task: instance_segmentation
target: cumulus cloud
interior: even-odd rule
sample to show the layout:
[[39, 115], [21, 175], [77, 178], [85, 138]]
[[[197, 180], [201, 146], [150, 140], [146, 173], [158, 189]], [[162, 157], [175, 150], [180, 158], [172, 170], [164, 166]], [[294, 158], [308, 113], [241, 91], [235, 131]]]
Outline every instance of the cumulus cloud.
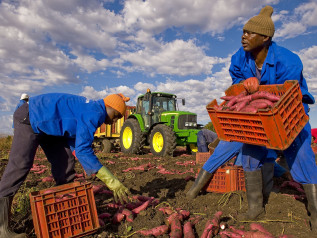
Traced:
[[218, 62], [216, 57], [210, 57], [205, 54], [202, 49], [196, 46], [192, 40], [186, 42], [182, 40], [176, 40], [169, 43], [163, 44], [157, 49], [146, 48], [136, 52], [132, 52], [122, 53], [121, 58], [127, 61], [132, 63], [134, 67], [141, 71], [148, 72], [152, 72], [152, 76], [155, 73], [162, 74], [179, 75], [183, 76], [188, 75], [205, 74], [209, 74], [214, 64]]
[[200, 31], [203, 33], [209, 32], [213, 35], [221, 33], [235, 25], [239, 24], [249, 17], [258, 12], [263, 5], [279, 2], [270, 0], [262, 1], [244, 0], [246, 1], [232, 0], [225, 1], [219, 0], [210, 1], [208, 0], [199, 0], [194, 2], [191, 0], [177, 0], [171, 1], [167, 0], [155, 1], [127, 0], [125, 2], [123, 11], [125, 22], [128, 27], [133, 29], [138, 28], [148, 31], [157, 33], [163, 31], [167, 28], [172, 26], [177, 27], [181, 27], [190, 32]]
[[306, 32], [312, 27], [317, 26], [317, 3], [316, 1], [312, 1], [310, 2], [301, 4], [301, 5], [294, 9], [294, 13], [287, 15], [285, 15], [289, 12], [282, 11], [280, 14], [279, 20], [281, 20], [282, 24], [280, 28], [276, 30], [276, 33], [274, 37], [278, 39], [284, 39], [293, 38], [302, 34]]

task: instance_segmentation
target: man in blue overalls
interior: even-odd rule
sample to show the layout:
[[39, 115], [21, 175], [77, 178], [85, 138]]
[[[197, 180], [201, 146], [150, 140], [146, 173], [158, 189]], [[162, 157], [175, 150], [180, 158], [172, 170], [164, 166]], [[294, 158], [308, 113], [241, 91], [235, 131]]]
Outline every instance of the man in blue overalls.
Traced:
[[[234, 84], [243, 83], [246, 89], [251, 93], [258, 90], [259, 84], [263, 85], [268, 84], [282, 84], [287, 80], [298, 80], [303, 97], [303, 104], [307, 114], [309, 110], [308, 104], [314, 104], [315, 101], [313, 97], [308, 91], [306, 81], [302, 74], [303, 67], [301, 61], [297, 55], [286, 49], [277, 45], [272, 40], [275, 31], [273, 22], [271, 18], [273, 11], [273, 7], [267, 6], [261, 10], [259, 15], [252, 18], [246, 23], [243, 29], [242, 40], [242, 47], [232, 57], [229, 71]], [[272, 185], [273, 169], [274, 166], [272, 162], [276, 159], [275, 151], [269, 150], [264, 147], [243, 144], [241, 149], [242, 161], [245, 172], [247, 194], [249, 210], [241, 219], [246, 219], [250, 220], [258, 218], [264, 211], [264, 206], [268, 197]], [[308, 122], [306, 125], [288, 149], [284, 151], [284, 156], [286, 157], [291, 174], [295, 181], [303, 184], [308, 200], [308, 209], [311, 215], [311, 226], [315, 232], [317, 228], [317, 167], [315, 161], [315, 156], [310, 146], [311, 138], [310, 124]], [[199, 174], [194, 184], [187, 194], [188, 198], [194, 198], [210, 178], [215, 170], [225, 162], [229, 160], [239, 153], [242, 144], [238, 142], [229, 142], [221, 141], [210, 158], [204, 165]]]
[[33, 164], [35, 154], [38, 146], [40, 145], [51, 164], [51, 171], [57, 186], [74, 181], [75, 175], [75, 161], [72, 151], [76, 150], [76, 156], [88, 175], [93, 174], [106, 184], [109, 189], [113, 191], [115, 200], [123, 203], [129, 200], [128, 196], [130, 192], [106, 167], [101, 164], [93, 151], [92, 146], [95, 130], [104, 123], [111, 124], [115, 122], [125, 114], [126, 108], [125, 102], [130, 100], [121, 94], [112, 94], [102, 99], [95, 101], [89, 100], [84, 97], [69, 94], [55, 93], [31, 97], [29, 103], [25, 103], [18, 108], [14, 113], [14, 135], [8, 163], [2, 176], [0, 184], [0, 237], [12, 238], [10, 237], [19, 238], [26, 237], [26, 234], [17, 234], [11, 231], [8, 226], [8, 218], [13, 197], [26, 178]]
[[[242, 46], [232, 57], [229, 71], [234, 84], [243, 83], [247, 91], [252, 93], [258, 90], [259, 85], [282, 84], [287, 80], [298, 80], [303, 97], [302, 101], [306, 114], [309, 110], [308, 104], [314, 104], [315, 101], [313, 97], [308, 91], [307, 83], [302, 73], [303, 67], [301, 60], [297, 55], [286, 49], [277, 45], [272, 39], [275, 30], [271, 16], [273, 12], [273, 7], [267, 6], [260, 11], [259, 15], [252, 17], [245, 25], [243, 29], [242, 40]], [[303, 185], [308, 201], [308, 209], [311, 215], [311, 226], [313, 231], [317, 231], [317, 168], [314, 154], [311, 147], [311, 128], [309, 122], [306, 125], [288, 149], [283, 151], [287, 161], [293, 179]], [[269, 161], [267, 155], [271, 151], [263, 147], [244, 144], [242, 150], [242, 155], [243, 167], [245, 171], [246, 185], [249, 211], [241, 219], [254, 219], [264, 213], [263, 200], [261, 166]]]

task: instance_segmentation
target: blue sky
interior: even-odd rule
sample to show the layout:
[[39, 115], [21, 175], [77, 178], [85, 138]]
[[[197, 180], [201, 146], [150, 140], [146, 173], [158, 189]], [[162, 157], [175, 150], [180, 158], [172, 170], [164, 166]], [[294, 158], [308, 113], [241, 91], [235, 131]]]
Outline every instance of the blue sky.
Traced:
[[[205, 124], [210, 121], [205, 106], [214, 98], [218, 99], [231, 84], [231, 79], [228, 71], [231, 56], [239, 49], [243, 24], [251, 17], [258, 14], [263, 6], [270, 5], [274, 8], [273, 19], [276, 29], [273, 40], [299, 55], [304, 65], [304, 74], [311, 92], [316, 99], [317, 93], [317, 1], [287, 0], [267, 0], [263, 1], [249, 0], [126, 0], [113, 1], [109, 0], [22, 0], [18, 1], [0, 0], [0, 133], [12, 134], [12, 119], [13, 111], [22, 93], [28, 93], [31, 97], [39, 94], [53, 92], [63, 92], [81, 95], [91, 99], [104, 98], [107, 94], [120, 92], [131, 98], [130, 105], [134, 105], [138, 95], [145, 92], [148, 87], [153, 91], [162, 91], [176, 94], [181, 98], [186, 98], [186, 105], [179, 108], [197, 113], [199, 122]], [[311, 127], [317, 127], [317, 107], [312, 105], [310, 115]]]

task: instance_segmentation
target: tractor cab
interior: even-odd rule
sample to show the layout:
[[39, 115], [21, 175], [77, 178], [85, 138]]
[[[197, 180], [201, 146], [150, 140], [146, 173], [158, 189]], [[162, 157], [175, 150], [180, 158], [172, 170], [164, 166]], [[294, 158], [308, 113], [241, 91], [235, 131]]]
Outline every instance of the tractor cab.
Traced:
[[[161, 116], [163, 112], [173, 112], [177, 111], [177, 99], [176, 95], [172, 94], [165, 93], [159, 92], [153, 92], [153, 93], [148, 89], [146, 94], [139, 96], [137, 103], [136, 112], [137, 113], [142, 115], [142, 118], [144, 122], [144, 126], [147, 131], [150, 128], [155, 124], [160, 122], [161, 120]], [[183, 100], [183, 106], [185, 103], [184, 98]]]

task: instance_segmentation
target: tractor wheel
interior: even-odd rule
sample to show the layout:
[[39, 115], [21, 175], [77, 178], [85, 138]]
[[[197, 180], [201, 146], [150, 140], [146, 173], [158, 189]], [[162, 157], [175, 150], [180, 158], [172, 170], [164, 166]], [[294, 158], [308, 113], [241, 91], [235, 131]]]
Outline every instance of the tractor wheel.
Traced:
[[132, 119], [127, 119], [124, 123], [120, 133], [120, 143], [121, 151], [126, 154], [138, 154], [142, 151], [145, 140], [143, 137], [140, 126], [137, 120], [130, 118]]
[[195, 155], [196, 153], [197, 151], [198, 153], [198, 148], [196, 144], [189, 144], [187, 145], [186, 146], [186, 150], [187, 154], [191, 155]]
[[102, 142], [101, 149], [103, 153], [110, 153], [113, 147], [113, 146], [110, 140], [106, 139], [103, 139]]
[[177, 144], [176, 143], [176, 137], [174, 132], [173, 129], [164, 124], [160, 124], [156, 126], [155, 126], [151, 132], [150, 137], [150, 148], [153, 155], [158, 156], [163, 156], [161, 157], [168, 156], [172, 156]]

